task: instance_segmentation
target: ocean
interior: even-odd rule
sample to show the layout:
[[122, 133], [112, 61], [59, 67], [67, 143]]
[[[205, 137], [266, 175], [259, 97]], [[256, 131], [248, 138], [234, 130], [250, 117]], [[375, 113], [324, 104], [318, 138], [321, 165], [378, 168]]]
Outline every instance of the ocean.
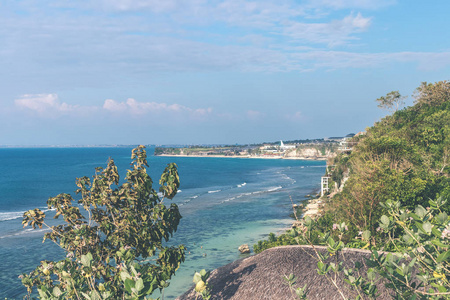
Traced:
[[[148, 148], [149, 173], [156, 185], [163, 170], [168, 163], [175, 162], [178, 166], [181, 184], [179, 192], [173, 200], [179, 207], [183, 217], [177, 230], [169, 244], [183, 244], [187, 247], [186, 260], [172, 279], [169, 287], [164, 290], [164, 299], [174, 299], [191, 287], [193, 273], [202, 269], [212, 270], [242, 257], [237, 248], [242, 244], [249, 244], [250, 248], [259, 240], [266, 238], [270, 232], [279, 233], [291, 225], [292, 202], [297, 203], [306, 200], [305, 195], [318, 192], [321, 177], [325, 170], [325, 161], [233, 158], [161, 157], [152, 155], [154, 149]], [[46, 210], [46, 200], [60, 193], [71, 193], [77, 200], [75, 181], [77, 177], [92, 176], [96, 166], [105, 166], [109, 157], [113, 158], [123, 179], [131, 161], [131, 147], [104, 148], [0, 148], [0, 298], [21, 299], [27, 293], [17, 276], [32, 270], [44, 259], [57, 260], [64, 258], [64, 252], [56, 245], [49, 241], [42, 243], [42, 237], [45, 229], [37, 230], [22, 227], [21, 222], [23, 212], [30, 209], [39, 208]], [[47, 219], [52, 223], [52, 211], [47, 211]]]

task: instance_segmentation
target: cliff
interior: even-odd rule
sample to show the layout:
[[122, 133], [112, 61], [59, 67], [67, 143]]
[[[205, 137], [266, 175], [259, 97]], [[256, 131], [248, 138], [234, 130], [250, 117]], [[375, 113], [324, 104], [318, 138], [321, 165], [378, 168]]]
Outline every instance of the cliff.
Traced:
[[192, 147], [176, 148], [170, 147], [166, 148], [158, 147], [155, 150], [155, 155], [178, 156], [212, 157], [230, 157], [253, 158], [271, 158], [278, 159], [282, 158], [289, 159], [305, 159], [324, 160], [335, 157], [338, 147], [338, 142], [324, 142], [322, 143], [315, 143], [291, 145], [292, 148], [276, 146], [262, 146], [258, 145], [254, 146], [233, 146], [211, 147]]
[[332, 147], [323, 149], [325, 148], [318, 146], [311, 146], [307, 147], [301, 147], [294, 149], [289, 150], [284, 153], [284, 157], [287, 158], [310, 159], [326, 159], [331, 158], [336, 156], [336, 150], [338, 149], [333, 149]]

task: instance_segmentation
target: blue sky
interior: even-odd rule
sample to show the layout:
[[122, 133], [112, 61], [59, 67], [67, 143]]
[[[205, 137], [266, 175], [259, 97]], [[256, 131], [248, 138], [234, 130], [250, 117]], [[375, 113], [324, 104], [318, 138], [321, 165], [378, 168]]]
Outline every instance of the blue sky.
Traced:
[[397, 89], [404, 95], [410, 95], [422, 81], [432, 82], [449, 79], [450, 63], [450, 41], [448, 37], [450, 1], [340, 0], [293, 1], [285, 0], [213, 0], [100, 0], [96, 1], [2, 0], [0, 6], [0, 145], [143, 144], [251, 143], [255, 142], [340, 136], [365, 129], [387, 113], [376, 107], [375, 99]]

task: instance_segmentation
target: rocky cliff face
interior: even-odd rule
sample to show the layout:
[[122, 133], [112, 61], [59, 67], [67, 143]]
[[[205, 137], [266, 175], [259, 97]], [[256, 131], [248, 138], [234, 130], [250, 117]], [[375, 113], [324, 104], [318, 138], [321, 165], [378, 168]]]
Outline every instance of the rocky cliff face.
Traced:
[[329, 149], [322, 150], [314, 147], [306, 147], [304, 148], [299, 148], [286, 151], [286, 152], [283, 157], [292, 158], [296, 158], [315, 159], [328, 159], [328, 158], [336, 156], [336, 153]]

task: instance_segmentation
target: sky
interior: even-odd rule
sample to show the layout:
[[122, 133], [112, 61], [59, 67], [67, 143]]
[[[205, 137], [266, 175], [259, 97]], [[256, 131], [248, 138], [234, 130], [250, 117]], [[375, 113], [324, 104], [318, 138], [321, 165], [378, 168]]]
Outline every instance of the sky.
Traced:
[[[0, 146], [134, 144], [238, 144], [340, 136], [365, 130], [388, 113], [378, 108], [375, 99], [397, 89], [403, 96], [411, 96], [421, 82], [433, 82], [449, 79], [450, 59], [449, 17], [450, 1], [388, 0], [163, 0], [76, 0], [1, 0], [0, 8]], [[406, 105], [413, 105], [413, 99], [409, 97]]]

